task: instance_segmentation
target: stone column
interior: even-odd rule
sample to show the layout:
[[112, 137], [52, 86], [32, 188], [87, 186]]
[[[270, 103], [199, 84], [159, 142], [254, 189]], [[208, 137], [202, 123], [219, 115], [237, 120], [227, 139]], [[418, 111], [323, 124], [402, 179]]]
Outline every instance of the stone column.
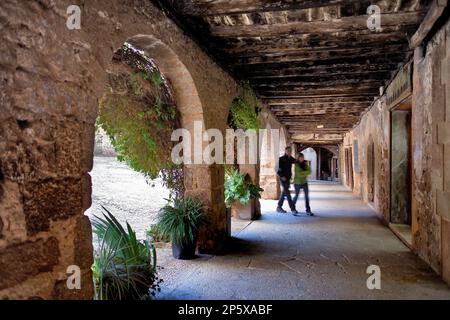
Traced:
[[[261, 212], [259, 199], [252, 199], [248, 204], [244, 205], [237, 201], [232, 206], [232, 215], [236, 218], [244, 220], [253, 220], [257, 219], [261, 216]], [[245, 165], [239, 165], [239, 172], [242, 174], [248, 174], [252, 182], [259, 186], [259, 165], [254, 165], [249, 164]]]
[[198, 241], [199, 251], [202, 253], [214, 253], [221, 250], [227, 237], [227, 220], [224, 199], [224, 169], [223, 165], [186, 165], [184, 169], [184, 176], [186, 192], [186, 196], [190, 196], [203, 202], [208, 219], [207, 224], [201, 229]]
[[275, 159], [273, 161], [262, 164], [261, 163], [260, 181], [260, 185], [264, 190], [262, 194], [262, 199], [275, 200], [279, 199], [280, 193], [280, 183], [275, 171], [276, 163]]
[[[262, 199], [273, 200], [278, 200], [281, 192], [280, 183], [276, 172], [278, 165], [278, 159], [284, 152], [287, 142], [286, 134], [284, 129], [280, 124], [275, 122], [274, 124], [275, 128], [272, 128], [269, 122], [266, 127], [267, 133], [266, 138], [261, 143], [260, 186], [265, 190], [262, 194]], [[278, 134], [274, 135], [272, 129], [278, 130]], [[274, 122], [275, 120], [268, 116], [269, 117], [268, 121]]]
[[[0, 36], [3, 51], [0, 55], [1, 92], [0, 117], [0, 298], [21, 299], [37, 298], [46, 299], [93, 299], [93, 290], [91, 266], [93, 261], [92, 234], [89, 219], [83, 213], [90, 206], [91, 179], [88, 173], [92, 168], [94, 140], [94, 126], [98, 102], [93, 80], [105, 83], [105, 74], [100, 72], [94, 63], [95, 57], [91, 46], [86, 43], [82, 32], [70, 32], [65, 26], [59, 10], [48, 10], [47, 4], [30, 2], [1, 2], [3, 26]], [[81, 273], [81, 290], [68, 290], [66, 283], [68, 266], [78, 266]], [[23, 22], [23, 16], [28, 18]]]

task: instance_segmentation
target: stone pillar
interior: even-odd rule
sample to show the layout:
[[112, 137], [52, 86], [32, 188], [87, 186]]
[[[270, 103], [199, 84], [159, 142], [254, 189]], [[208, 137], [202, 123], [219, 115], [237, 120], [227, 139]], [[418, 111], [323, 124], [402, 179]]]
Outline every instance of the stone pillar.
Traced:
[[[265, 190], [262, 194], [262, 199], [273, 200], [278, 200], [281, 192], [280, 183], [276, 172], [278, 165], [278, 159], [283, 154], [287, 144], [287, 136], [284, 129], [272, 116], [269, 111], [265, 111], [268, 113], [266, 121], [269, 122], [266, 126], [267, 134], [265, 138], [261, 141], [260, 186]], [[273, 129], [270, 123], [275, 127]], [[278, 132], [278, 135], [273, 133]], [[277, 130], [273, 132], [272, 130]]]
[[[239, 201], [235, 202], [232, 206], [232, 213], [233, 217], [244, 220], [253, 220], [258, 219], [261, 215], [261, 211], [259, 199], [252, 199], [249, 203], [245, 205], [241, 204]], [[259, 165], [253, 165], [247, 164], [249, 165], [239, 165], [239, 172], [242, 174], [248, 174], [252, 182], [259, 185]]]
[[260, 185], [264, 190], [262, 194], [263, 199], [271, 200], [275, 200], [279, 199], [280, 193], [280, 185], [279, 180], [275, 171], [276, 164], [275, 161], [272, 161], [261, 165], [260, 180]]
[[[96, 112], [98, 103], [93, 80], [100, 81], [104, 86], [105, 74], [98, 71], [98, 64], [93, 64], [95, 57], [91, 47], [83, 41], [81, 32], [70, 32], [64, 25], [64, 21], [57, 10], [48, 10], [47, 5], [37, 5], [33, 2], [1, 2], [0, 7], [3, 27], [0, 37], [3, 47], [0, 57], [1, 92], [0, 119], [0, 299], [93, 299], [93, 290], [91, 266], [93, 261], [91, 222], [83, 213], [90, 205], [91, 178], [88, 173], [92, 168]], [[81, 290], [69, 290], [66, 285], [67, 268], [72, 265], [79, 266], [81, 273]], [[23, 22], [22, 16], [27, 16], [26, 28], [19, 27]], [[61, 21], [61, 27], [54, 25], [55, 21]]]
[[[261, 137], [257, 137], [256, 141], [252, 142], [250, 140], [246, 140], [245, 145], [245, 160], [243, 164], [239, 164], [239, 174], [247, 174], [251, 182], [259, 187], [260, 181], [259, 177], [260, 175], [260, 157], [258, 157], [259, 151], [259, 141]], [[251, 199], [248, 203], [244, 205], [237, 201], [232, 205], [232, 215], [236, 218], [244, 220], [253, 220], [259, 218], [261, 214], [260, 210], [260, 206], [259, 199]], [[256, 158], [250, 155], [255, 151]], [[253, 143], [256, 143], [256, 149], [253, 149], [254, 145], [250, 145]], [[256, 160], [256, 164], [254, 163]]]
[[317, 148], [316, 152], [317, 154], [317, 178], [318, 180], [322, 180], [322, 150], [321, 148]]
[[[444, 164], [440, 175], [433, 174], [443, 180], [442, 188], [438, 188], [437, 193], [437, 212], [442, 218], [441, 222], [442, 260], [442, 273], [445, 281], [450, 285], [450, 33], [447, 32], [445, 42], [445, 56], [442, 61], [441, 66], [441, 81], [444, 94], [438, 95], [443, 101], [439, 104], [443, 110], [445, 105], [445, 122], [438, 123], [438, 137], [437, 141], [438, 145], [434, 147], [433, 157], [438, 159], [432, 164], [436, 164], [439, 160], [441, 165]], [[434, 166], [433, 170], [435, 173], [436, 169]]]
[[190, 196], [203, 202], [208, 219], [208, 224], [201, 229], [198, 241], [199, 251], [202, 253], [214, 253], [221, 250], [227, 237], [227, 220], [224, 199], [224, 169], [223, 165], [187, 165], [184, 169], [184, 176], [186, 192], [186, 196]]

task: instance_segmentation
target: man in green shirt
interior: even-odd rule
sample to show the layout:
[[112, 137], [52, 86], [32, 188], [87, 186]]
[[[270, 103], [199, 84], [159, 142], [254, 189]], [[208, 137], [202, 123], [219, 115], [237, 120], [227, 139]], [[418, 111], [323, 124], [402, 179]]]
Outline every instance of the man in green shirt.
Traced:
[[298, 199], [300, 191], [303, 189], [305, 194], [306, 210], [306, 214], [313, 217], [313, 213], [311, 211], [309, 200], [309, 193], [308, 182], [307, 178], [311, 173], [311, 169], [307, 162], [306, 162], [302, 153], [299, 153], [295, 166], [294, 184], [295, 190], [295, 196], [293, 200], [294, 206]]

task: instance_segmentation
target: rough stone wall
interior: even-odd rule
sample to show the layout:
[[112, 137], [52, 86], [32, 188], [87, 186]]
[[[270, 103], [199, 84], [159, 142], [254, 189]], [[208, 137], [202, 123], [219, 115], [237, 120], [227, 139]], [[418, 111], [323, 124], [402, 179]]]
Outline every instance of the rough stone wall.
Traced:
[[[0, 4], [0, 39], [2, 43], [0, 53], [0, 298], [34, 298], [53, 299], [74, 298], [91, 299], [93, 293], [90, 268], [92, 261], [91, 226], [84, 212], [91, 204], [91, 180], [88, 173], [92, 168], [94, 141], [94, 125], [97, 114], [98, 99], [106, 83], [106, 72], [114, 52], [130, 37], [140, 34], [153, 35], [168, 45], [178, 56], [191, 74], [202, 103], [205, 126], [225, 129], [229, 104], [235, 96], [236, 83], [173, 23], [147, 1], [141, 0], [91, 1], [77, 0], [69, 1], [38, 0], [32, 1], [2, 0]], [[223, 200], [223, 167], [194, 168], [186, 174], [192, 176], [192, 185], [198, 184], [200, 194], [207, 198], [212, 221], [208, 230], [211, 241], [217, 234], [226, 233], [226, 221]], [[67, 270], [68, 265], [79, 265], [82, 271], [82, 290], [66, 290]], [[66, 26], [68, 5], [79, 5], [81, 9], [81, 30], [69, 30]], [[204, 181], [197, 181], [200, 174], [206, 174]]]
[[449, 251], [450, 235], [449, 231], [450, 209], [450, 166], [450, 101], [449, 85], [450, 47], [450, 21], [438, 32], [434, 36], [426, 46], [425, 55], [417, 49], [414, 60], [413, 124], [413, 185], [414, 189], [413, 200], [413, 216], [418, 224], [413, 228], [414, 236], [414, 246], [420, 257], [429, 263], [437, 273], [443, 273], [445, 279], [450, 283], [450, 255]]
[[[345, 185], [347, 184], [345, 170], [345, 156], [344, 151], [346, 147], [353, 147], [353, 153], [358, 152], [358, 160], [359, 164], [353, 163], [354, 173], [354, 192], [360, 195], [364, 201], [369, 202], [369, 179], [368, 164], [369, 160], [368, 153], [368, 147], [372, 142], [374, 145], [374, 157], [375, 161], [374, 166], [374, 186], [374, 201], [372, 205], [374, 209], [378, 211], [385, 221], [388, 221], [389, 215], [389, 192], [390, 188], [389, 157], [389, 140], [390, 134], [389, 129], [390, 125], [389, 120], [389, 112], [386, 105], [386, 100], [384, 96], [375, 102], [371, 109], [363, 116], [358, 126], [345, 135], [343, 146], [340, 151], [341, 175]], [[358, 150], [354, 150], [354, 140], [358, 140]], [[355, 158], [353, 155], [353, 162]]]
[[[412, 219], [413, 247], [417, 254], [450, 284], [450, 120], [450, 21], [433, 36], [425, 50], [419, 49], [415, 51], [414, 62], [412, 109], [412, 185], [413, 189], [412, 202]], [[375, 208], [383, 214], [385, 222], [389, 221], [390, 180], [389, 175], [390, 166], [389, 159], [390, 133], [389, 112], [385, 104], [385, 97], [382, 96], [380, 108], [374, 106], [362, 119], [360, 124], [345, 136], [344, 147], [352, 146], [355, 138], [359, 143], [359, 159], [361, 171], [355, 171], [355, 192], [360, 194], [366, 202], [368, 188], [365, 149], [372, 137], [375, 144]], [[341, 163], [344, 164], [344, 153], [342, 149], [341, 154]], [[345, 181], [345, 169], [343, 175]]]

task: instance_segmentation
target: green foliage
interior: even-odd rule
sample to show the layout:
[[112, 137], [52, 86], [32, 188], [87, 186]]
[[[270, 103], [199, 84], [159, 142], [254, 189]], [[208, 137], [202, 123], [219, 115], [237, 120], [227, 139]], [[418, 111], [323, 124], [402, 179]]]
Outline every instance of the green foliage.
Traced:
[[141, 241], [137, 240], [135, 232], [128, 223], [126, 231], [111, 213], [107, 209], [103, 207], [104, 213], [103, 218], [95, 217], [92, 223], [94, 232], [101, 242], [101, 247], [96, 253], [92, 267], [95, 287], [95, 299], [102, 300], [126, 300], [147, 299], [154, 295], [156, 291], [160, 291], [159, 284], [163, 281], [157, 278], [156, 253], [155, 248], [147, 241]]
[[158, 88], [160, 88], [164, 83], [164, 81], [161, 74], [158, 70], [155, 70], [155, 71], [151, 73], [151, 75], [150, 79], [154, 85]]
[[140, 83], [139, 78], [140, 75], [142, 78], [142, 73], [131, 73], [130, 76], [130, 82], [132, 89], [133, 94], [139, 97], [142, 97], [144, 94], [144, 90]]
[[158, 224], [152, 224], [148, 230], [146, 232], [147, 235], [152, 241], [157, 242], [170, 242], [170, 238], [161, 234], [161, 232], [159, 229]]
[[135, 171], [143, 173], [149, 179], [155, 179], [162, 170], [166, 170], [177, 167], [171, 161], [171, 152], [173, 144], [171, 137], [172, 131], [179, 127], [179, 118], [171, 90], [168, 84], [152, 61], [143, 56], [126, 44], [116, 55], [115, 60], [129, 65], [135, 71], [109, 75], [109, 85], [99, 102], [99, 114], [97, 126], [102, 128], [110, 139], [120, 161], [125, 162]]
[[167, 188], [172, 191], [169, 196], [170, 199], [178, 198], [182, 198], [184, 194], [185, 190], [184, 185], [184, 173], [182, 164], [176, 165], [172, 163], [169, 167], [163, 168], [160, 172], [160, 176], [162, 179], [163, 185]]
[[191, 197], [185, 198], [187, 199], [178, 198], [171, 200], [167, 205], [160, 209], [158, 219], [158, 229], [161, 236], [170, 238], [172, 242], [179, 243], [192, 243], [198, 234], [198, 231], [202, 224], [206, 223], [206, 216], [204, 212], [202, 202], [195, 200]]
[[231, 207], [232, 203], [239, 200], [241, 204], [246, 204], [253, 198], [261, 198], [261, 192], [265, 190], [252, 183], [248, 174], [241, 174], [234, 168], [228, 168], [225, 175], [225, 202], [227, 207]]
[[259, 124], [258, 115], [261, 110], [261, 103], [248, 82], [244, 82], [241, 89], [241, 94], [233, 102], [230, 111], [231, 116], [230, 118], [231, 126], [237, 129], [241, 129], [245, 130], [252, 129], [256, 130], [259, 129]]

